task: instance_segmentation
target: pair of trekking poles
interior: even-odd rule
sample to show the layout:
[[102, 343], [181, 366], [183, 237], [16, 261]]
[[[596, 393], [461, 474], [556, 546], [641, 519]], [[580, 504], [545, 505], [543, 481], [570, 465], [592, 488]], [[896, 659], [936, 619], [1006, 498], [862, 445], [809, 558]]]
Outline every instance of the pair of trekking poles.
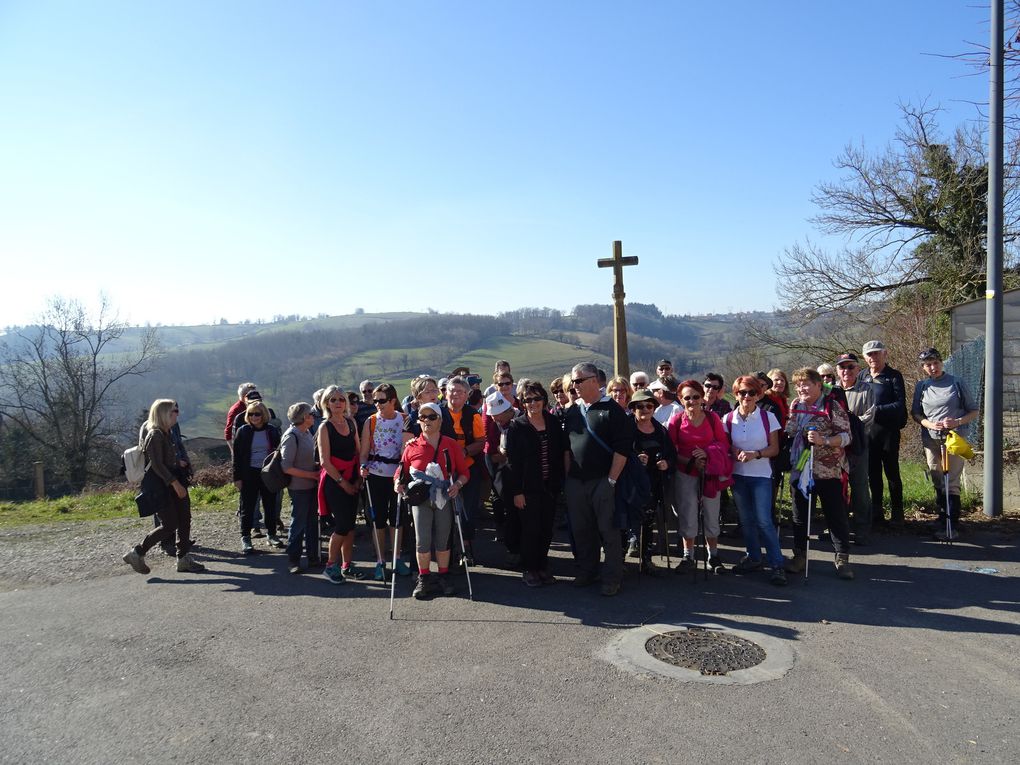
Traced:
[[[705, 475], [702, 470], [699, 475], [697, 498], [697, 532], [695, 538], [694, 558], [695, 566], [693, 571], [694, 581], [697, 582], [698, 568], [698, 562], [703, 563], [704, 577], [708, 581], [709, 559], [705, 534], [704, 507], [704, 491]], [[660, 510], [659, 514], [660, 526], [663, 536], [667, 570], [671, 570], [671, 566], [668, 517], [665, 507], [665, 500], [660, 500], [659, 505]], [[643, 564], [643, 537], [644, 527], [642, 523], [641, 532], [641, 538], [642, 566]], [[679, 514], [674, 506], [673, 513], [678, 523], [678, 537], [679, 535]]]
[[[389, 610], [389, 620], [394, 619], [394, 610], [397, 560], [399, 555], [402, 511], [405, 505], [403, 497], [398, 496], [392, 559]], [[454, 517], [462, 550], [466, 550], [461, 518], [463, 511], [463, 504], [459, 495], [454, 501]], [[473, 600], [473, 591], [470, 574], [470, 566], [465, 562], [464, 569], [468, 588], [469, 600]], [[378, 559], [382, 558], [377, 536], [373, 527], [373, 537], [375, 541]], [[374, 519], [374, 509], [370, 491], [368, 496], [370, 511]]]

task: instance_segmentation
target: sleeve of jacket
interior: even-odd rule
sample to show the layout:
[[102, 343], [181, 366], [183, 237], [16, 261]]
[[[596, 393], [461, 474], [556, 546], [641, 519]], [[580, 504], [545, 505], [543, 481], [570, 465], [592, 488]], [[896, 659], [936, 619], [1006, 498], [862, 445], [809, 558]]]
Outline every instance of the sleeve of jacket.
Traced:
[[[507, 430], [506, 437], [507, 462], [503, 472], [503, 487], [505, 495], [511, 497], [522, 492], [523, 480], [523, 466], [526, 459], [526, 453], [525, 434], [521, 432], [521, 427], [515, 422], [511, 422]], [[554, 456], [550, 455], [551, 461]]]
[[242, 425], [237, 431], [234, 437], [233, 462], [233, 481], [242, 480], [245, 463], [247, 462], [250, 450], [251, 428], [246, 425]]
[[163, 431], [158, 429], [150, 432], [146, 438], [144, 449], [145, 454], [149, 462], [149, 467], [168, 487], [176, 478], [167, 468], [168, 455], [172, 452], [172, 446]]

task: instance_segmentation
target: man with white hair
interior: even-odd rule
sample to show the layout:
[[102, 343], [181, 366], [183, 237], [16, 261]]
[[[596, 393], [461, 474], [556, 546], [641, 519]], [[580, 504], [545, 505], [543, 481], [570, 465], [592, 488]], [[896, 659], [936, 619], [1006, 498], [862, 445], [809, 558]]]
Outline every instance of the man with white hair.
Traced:
[[865, 342], [862, 351], [870, 369], [861, 371], [861, 378], [871, 384], [875, 400], [876, 412], [869, 438], [869, 476], [872, 505], [872, 522], [881, 524], [885, 521], [883, 505], [883, 470], [887, 479], [890, 498], [890, 524], [901, 528], [904, 522], [903, 501], [903, 487], [900, 474], [899, 459], [901, 430], [905, 427], [907, 420], [905, 385], [902, 374], [887, 364], [888, 350], [880, 340]]
[[630, 377], [630, 382], [631, 386], [635, 392], [640, 389], [648, 388], [649, 382], [649, 375], [643, 371], [634, 371]]

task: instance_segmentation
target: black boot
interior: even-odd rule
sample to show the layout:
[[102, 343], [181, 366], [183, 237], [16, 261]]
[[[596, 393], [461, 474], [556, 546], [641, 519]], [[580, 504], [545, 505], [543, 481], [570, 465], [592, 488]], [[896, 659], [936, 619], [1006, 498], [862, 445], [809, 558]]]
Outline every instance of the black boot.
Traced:
[[961, 499], [960, 495], [954, 495], [950, 494], [949, 497], [950, 519], [954, 526], [960, 524], [961, 510]]

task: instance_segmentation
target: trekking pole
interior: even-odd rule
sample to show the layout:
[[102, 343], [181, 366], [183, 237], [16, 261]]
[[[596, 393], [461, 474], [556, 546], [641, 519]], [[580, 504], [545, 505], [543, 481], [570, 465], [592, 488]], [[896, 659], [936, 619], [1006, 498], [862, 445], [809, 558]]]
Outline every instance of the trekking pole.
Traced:
[[665, 552], [665, 556], [667, 563], [667, 573], [671, 568], [671, 563], [669, 549], [669, 534], [668, 519], [665, 507], [666, 501], [664, 496], [659, 502], [659, 518], [661, 523], [661, 527]]
[[377, 561], [385, 561], [380, 545], [375, 520], [375, 509], [370, 488], [366, 479], [364, 486], [367, 498], [366, 507], [366, 511], [369, 518], [370, 532], [373, 539], [377, 555]]
[[391, 590], [389, 612], [389, 618], [393, 620], [393, 614], [395, 594], [397, 557], [400, 544], [401, 510], [404, 501], [402, 496], [398, 495], [397, 500], [397, 510], [396, 517], [395, 538], [393, 548], [393, 559], [391, 573]]
[[943, 475], [943, 481], [946, 510], [946, 542], [952, 544], [953, 539], [952, 534], [951, 505], [949, 490], [949, 465], [950, 461], [946, 437], [941, 438], [941, 464]]
[[698, 563], [704, 561], [704, 570], [705, 580], [708, 581], [708, 561], [707, 542], [704, 535], [705, 531], [704, 522], [704, 473], [702, 470], [699, 475], [698, 492], [697, 500], [698, 502], [697, 533], [695, 539], [695, 555], [694, 582], [698, 581], [697, 580]]
[[[460, 514], [463, 509], [463, 504], [458, 494], [457, 498], [454, 502], [454, 516], [462, 549], [464, 548], [464, 540]], [[473, 600], [473, 593], [470, 574], [470, 567], [466, 562], [463, 566], [467, 582], [469, 594], [469, 600]]]
[[[814, 509], [814, 500], [815, 494], [814, 485], [813, 466], [815, 454], [814, 444], [810, 443], [810, 454], [808, 466], [809, 471], [808, 490], [808, 507], [806, 525], [807, 537], [806, 535], [805, 557], [804, 582], [806, 585], [808, 578], [809, 557], [811, 533], [811, 522]], [[817, 429], [813, 426], [806, 429], [808, 433]]]

